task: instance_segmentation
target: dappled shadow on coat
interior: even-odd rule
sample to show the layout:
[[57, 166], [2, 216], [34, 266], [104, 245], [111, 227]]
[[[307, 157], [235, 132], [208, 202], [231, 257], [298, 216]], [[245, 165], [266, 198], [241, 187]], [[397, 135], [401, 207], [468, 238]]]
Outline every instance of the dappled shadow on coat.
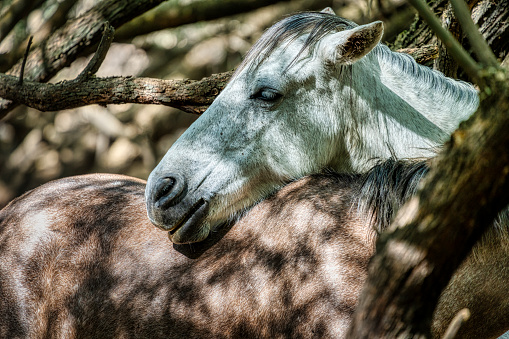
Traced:
[[197, 259], [188, 258], [173, 248], [166, 235], [147, 221], [143, 196], [144, 184], [115, 176], [87, 176], [43, 186], [26, 197], [14, 202], [0, 214], [0, 244], [2, 255], [0, 270], [1, 318], [10, 320], [0, 327], [0, 335], [68, 337], [226, 337], [338, 337], [345, 331], [357, 300], [358, 291], [365, 277], [365, 268], [373, 247], [364, 241], [365, 235], [347, 227], [356, 218], [349, 213], [350, 189], [345, 181], [333, 176], [313, 176], [291, 184], [269, 199], [256, 206], [240, 220], [218, 232], [202, 252], [199, 245], [193, 245]]

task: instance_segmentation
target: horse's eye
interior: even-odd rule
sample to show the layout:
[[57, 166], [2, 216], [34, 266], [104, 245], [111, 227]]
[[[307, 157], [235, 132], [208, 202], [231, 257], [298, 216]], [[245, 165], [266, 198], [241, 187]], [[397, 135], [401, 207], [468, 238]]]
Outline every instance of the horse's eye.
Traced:
[[262, 88], [254, 94], [250, 96], [250, 99], [259, 99], [264, 101], [271, 102], [275, 101], [282, 97], [282, 94], [281, 94], [274, 90], [266, 88]]

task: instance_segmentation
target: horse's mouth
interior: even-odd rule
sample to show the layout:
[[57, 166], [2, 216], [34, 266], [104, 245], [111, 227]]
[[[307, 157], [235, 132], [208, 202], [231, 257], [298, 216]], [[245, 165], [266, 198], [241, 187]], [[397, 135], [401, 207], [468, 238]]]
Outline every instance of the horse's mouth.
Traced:
[[208, 213], [209, 201], [201, 197], [175, 224], [173, 228], [168, 233], [169, 239], [175, 243], [189, 243], [204, 240], [201, 228], [203, 227], [202, 222]]

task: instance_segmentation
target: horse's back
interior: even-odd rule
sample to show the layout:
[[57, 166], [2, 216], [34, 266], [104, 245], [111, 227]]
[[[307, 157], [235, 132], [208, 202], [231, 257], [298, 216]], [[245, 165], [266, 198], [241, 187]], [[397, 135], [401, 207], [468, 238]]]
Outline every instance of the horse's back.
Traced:
[[[171, 246], [166, 233], [159, 230], [148, 221], [144, 200], [144, 183], [136, 179], [113, 175], [95, 175], [63, 179], [42, 186], [15, 200], [0, 212], [0, 338], [148, 337], [152, 338], [273, 337], [343, 337], [346, 332], [364, 280], [368, 261], [373, 252], [372, 243], [374, 236], [367, 220], [354, 213], [355, 182], [346, 177], [312, 176], [288, 185], [272, 197], [260, 203], [234, 224], [212, 234], [218, 238], [200, 244]], [[484, 260], [467, 260], [444, 293], [436, 315], [435, 334], [439, 336], [459, 309], [469, 307], [472, 311], [472, 329], [467, 322], [465, 337], [495, 335], [502, 331], [508, 304], [505, 291], [507, 278], [507, 247], [495, 246], [498, 252], [488, 251]]]
[[[217, 232], [218, 239], [204, 244], [205, 251], [200, 252], [201, 244], [185, 245], [173, 247], [165, 232], [160, 231], [148, 221], [144, 200], [144, 183], [130, 178], [108, 175], [77, 177], [59, 180], [40, 187], [15, 200], [0, 213], [0, 337], [53, 337], [58, 338], [93, 337], [131, 337], [176, 338], [191, 336], [196, 338], [227, 337], [338, 337], [346, 329], [365, 275], [365, 266], [370, 256], [371, 243], [363, 244], [363, 236], [346, 228], [351, 220], [346, 218], [350, 200], [337, 196], [348, 191], [349, 184], [333, 178], [310, 178], [290, 185], [273, 197], [261, 203], [228, 230]], [[350, 271], [339, 266], [356, 256], [355, 263], [349, 263]]]

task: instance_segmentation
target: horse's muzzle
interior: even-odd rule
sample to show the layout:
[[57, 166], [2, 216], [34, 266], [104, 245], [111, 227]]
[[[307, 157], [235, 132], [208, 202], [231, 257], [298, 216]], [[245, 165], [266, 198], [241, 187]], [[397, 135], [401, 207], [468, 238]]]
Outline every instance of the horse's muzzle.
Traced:
[[148, 216], [152, 223], [163, 230], [168, 231], [170, 240], [175, 243], [188, 243], [202, 241], [208, 236], [209, 228], [202, 224], [208, 213], [209, 207], [209, 201], [197, 192], [188, 192], [187, 186], [184, 177], [178, 174], [169, 174], [164, 177], [155, 180], [148, 180], [146, 191], [146, 200]]

